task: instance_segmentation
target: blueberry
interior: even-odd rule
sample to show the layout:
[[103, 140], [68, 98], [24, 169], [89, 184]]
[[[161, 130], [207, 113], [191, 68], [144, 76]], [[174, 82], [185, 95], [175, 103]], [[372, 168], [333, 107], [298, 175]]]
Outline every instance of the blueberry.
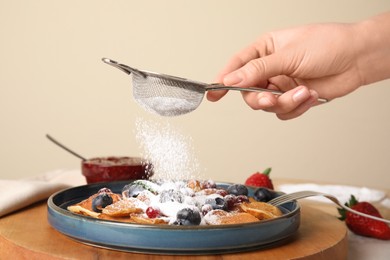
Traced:
[[92, 209], [94, 212], [98, 212], [98, 213], [102, 212], [102, 209], [109, 205], [113, 203], [113, 199], [106, 193], [101, 193], [93, 199], [92, 204]]
[[227, 210], [228, 209], [228, 205], [227, 201], [224, 200], [226, 199], [219, 197], [216, 197], [212, 198], [208, 198], [205, 200], [205, 204], [209, 204], [211, 205], [213, 209]]
[[159, 203], [172, 202], [176, 202], [183, 203], [185, 197], [180, 191], [176, 191], [171, 189], [172, 190], [166, 190], [162, 192], [161, 191], [160, 197]]
[[248, 190], [246, 186], [241, 184], [232, 184], [227, 188], [227, 192], [230, 194], [236, 195], [243, 195], [247, 196], [248, 194]]
[[189, 226], [195, 225], [199, 225], [201, 221], [201, 216], [198, 210], [189, 208], [183, 208], [177, 212], [176, 220], [176, 224], [180, 225]]
[[145, 186], [140, 183], [131, 183], [129, 184], [124, 186], [122, 190], [122, 194], [123, 196], [128, 198], [133, 197], [137, 197], [139, 194], [140, 193], [145, 190]]
[[264, 187], [261, 187], [256, 190], [255, 191], [253, 196], [256, 201], [265, 202], [267, 202], [274, 198], [278, 196], [278, 195], [279, 194], [274, 191]]

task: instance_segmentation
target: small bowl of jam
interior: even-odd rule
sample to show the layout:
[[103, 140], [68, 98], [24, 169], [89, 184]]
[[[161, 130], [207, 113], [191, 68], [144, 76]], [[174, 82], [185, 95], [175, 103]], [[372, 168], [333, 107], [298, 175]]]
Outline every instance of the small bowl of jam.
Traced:
[[111, 156], [107, 157], [98, 157], [87, 159], [82, 161], [81, 165], [82, 169], [82, 173], [85, 177], [88, 184], [92, 183], [103, 182], [108, 182], [126, 180], [145, 179], [149, 179], [153, 174], [153, 167], [151, 163], [146, 162], [141, 158], [137, 157], [117, 156]]

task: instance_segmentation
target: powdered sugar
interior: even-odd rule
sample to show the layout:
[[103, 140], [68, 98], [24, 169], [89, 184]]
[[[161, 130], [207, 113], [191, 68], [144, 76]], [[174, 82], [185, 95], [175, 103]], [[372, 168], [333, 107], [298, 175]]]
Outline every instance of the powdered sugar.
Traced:
[[158, 115], [171, 117], [180, 115], [188, 113], [194, 110], [200, 104], [196, 102], [195, 104], [187, 99], [170, 97], [162, 97], [156, 96], [158, 97], [136, 98], [137, 102], [146, 110], [149, 112], [154, 113]]
[[153, 164], [154, 168], [154, 174], [153, 178], [157, 179], [172, 180], [180, 180], [197, 179], [199, 172], [199, 164], [194, 152], [191, 138], [185, 136], [167, 122], [160, 122], [148, 121], [144, 119], [136, 119], [136, 138], [143, 152], [141, 154], [144, 159]]

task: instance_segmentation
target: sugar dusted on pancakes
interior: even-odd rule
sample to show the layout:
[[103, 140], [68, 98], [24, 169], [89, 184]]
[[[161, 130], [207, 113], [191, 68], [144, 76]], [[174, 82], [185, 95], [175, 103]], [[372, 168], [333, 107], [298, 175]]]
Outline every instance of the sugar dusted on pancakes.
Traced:
[[[216, 186], [214, 182], [210, 181], [198, 181], [192, 180], [187, 182], [181, 181], [160, 182], [158, 181], [154, 182], [143, 180], [137, 180], [124, 187], [121, 194], [115, 194], [106, 188], [102, 190], [79, 203], [68, 207], [69, 210], [75, 213], [85, 215], [96, 218], [125, 222], [144, 224], [198, 225], [223, 225], [247, 223], [276, 218], [282, 215], [280, 209], [269, 204], [257, 201], [242, 194], [228, 194], [227, 189], [222, 189]], [[111, 196], [110, 203], [106, 203], [101, 210], [97, 204], [98, 196]]]

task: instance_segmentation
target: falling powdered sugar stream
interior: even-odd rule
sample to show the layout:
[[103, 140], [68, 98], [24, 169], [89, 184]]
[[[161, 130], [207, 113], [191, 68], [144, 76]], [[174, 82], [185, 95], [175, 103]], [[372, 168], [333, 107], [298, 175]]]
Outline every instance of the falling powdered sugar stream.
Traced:
[[192, 144], [192, 139], [185, 136], [175, 129], [168, 123], [160, 123], [149, 121], [142, 119], [137, 119], [135, 128], [136, 132], [136, 138], [142, 150], [142, 157], [153, 165], [154, 172], [153, 179], [170, 180], [186, 180], [195, 178], [199, 178], [199, 163], [195, 156]]

